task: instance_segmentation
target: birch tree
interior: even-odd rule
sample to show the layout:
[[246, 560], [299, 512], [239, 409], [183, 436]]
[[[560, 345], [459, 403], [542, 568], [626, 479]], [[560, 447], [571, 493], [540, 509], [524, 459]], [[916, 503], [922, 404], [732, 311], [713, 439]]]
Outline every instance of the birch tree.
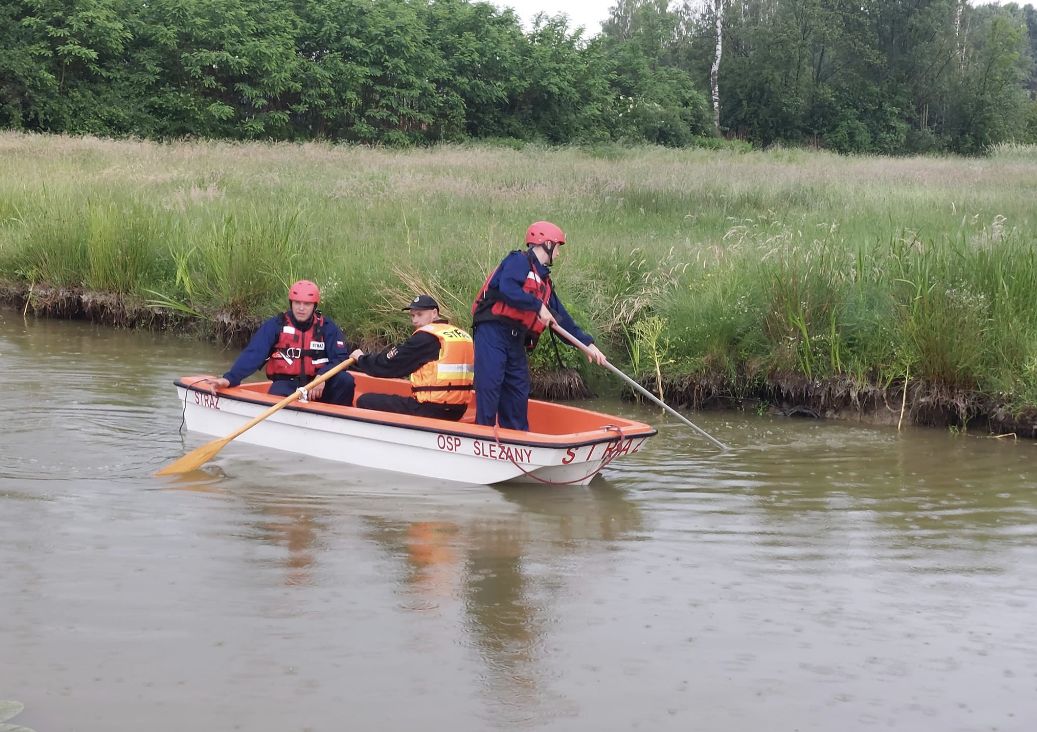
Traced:
[[724, 14], [724, 0], [713, 0], [713, 5], [715, 17], [715, 51], [710, 72], [710, 80], [714, 128], [717, 134], [720, 135], [720, 104], [719, 81], [719, 69], [722, 53], [722, 38]]

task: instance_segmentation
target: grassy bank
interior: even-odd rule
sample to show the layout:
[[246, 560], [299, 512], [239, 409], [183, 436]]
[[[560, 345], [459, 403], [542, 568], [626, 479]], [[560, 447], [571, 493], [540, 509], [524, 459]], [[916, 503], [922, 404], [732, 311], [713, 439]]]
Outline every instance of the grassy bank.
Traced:
[[[271, 312], [283, 304], [286, 284], [299, 276], [315, 279], [325, 291], [325, 308], [350, 334], [369, 343], [396, 338], [404, 332], [397, 308], [416, 287], [436, 294], [461, 321], [483, 278], [535, 218], [549, 218], [566, 229], [570, 241], [554, 274], [562, 295], [578, 319], [646, 382], [662, 381], [670, 397], [693, 403], [750, 397], [812, 409], [879, 408], [924, 422], [962, 422], [980, 414], [1023, 432], [1037, 401], [1037, 209], [1037, 153], [1031, 148], [1002, 148], [988, 158], [850, 158], [798, 150], [754, 152], [617, 148], [553, 150], [455, 147], [402, 151], [320, 145], [157, 144], [0, 133], [0, 275], [9, 282], [38, 294], [69, 288], [113, 295], [218, 327]], [[538, 359], [554, 360], [550, 348], [540, 347]]]

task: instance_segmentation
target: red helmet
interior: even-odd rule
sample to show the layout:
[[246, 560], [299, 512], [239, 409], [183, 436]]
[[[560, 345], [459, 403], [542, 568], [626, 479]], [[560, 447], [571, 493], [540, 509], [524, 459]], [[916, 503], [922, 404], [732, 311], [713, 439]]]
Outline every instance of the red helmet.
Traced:
[[307, 280], [299, 280], [292, 285], [289, 290], [288, 297], [289, 301], [295, 301], [307, 303], [319, 303], [320, 299], [320, 291], [317, 285], [311, 281]]
[[546, 244], [565, 244], [565, 238], [564, 232], [555, 224], [545, 221], [537, 221], [530, 225], [526, 233], [526, 245], [530, 246]]

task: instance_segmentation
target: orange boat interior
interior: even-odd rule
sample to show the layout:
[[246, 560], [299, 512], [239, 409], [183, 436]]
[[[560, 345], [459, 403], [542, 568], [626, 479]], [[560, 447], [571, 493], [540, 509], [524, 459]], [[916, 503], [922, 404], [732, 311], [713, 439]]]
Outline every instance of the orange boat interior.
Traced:
[[[657, 431], [647, 424], [572, 406], [530, 399], [528, 412], [530, 427], [529, 432], [504, 429], [498, 430], [499, 438], [526, 441], [535, 436], [537, 442], [566, 444], [577, 441], [616, 437], [616, 427], [627, 437], [654, 435]], [[302, 403], [295, 401], [288, 408], [298, 409], [408, 427], [455, 432], [494, 439], [494, 428], [474, 424], [474, 402], [459, 422], [433, 419], [315, 402]], [[351, 371], [356, 381], [356, 398], [365, 393], [386, 393], [410, 396], [410, 383], [403, 379], [382, 379]], [[237, 387], [220, 390], [220, 395], [261, 403], [275, 404], [284, 398], [268, 394], [269, 381], [243, 383]], [[179, 379], [180, 386], [191, 387], [203, 377], [191, 376]], [[209, 391], [197, 384], [193, 389], [205, 393]]]

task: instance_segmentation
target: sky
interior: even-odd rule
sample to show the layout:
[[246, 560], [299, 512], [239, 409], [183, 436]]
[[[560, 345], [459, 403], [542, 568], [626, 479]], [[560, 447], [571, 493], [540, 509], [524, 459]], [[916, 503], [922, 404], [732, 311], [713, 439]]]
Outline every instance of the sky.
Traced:
[[524, 29], [530, 27], [534, 16], [541, 11], [550, 14], [563, 13], [569, 16], [571, 29], [581, 25], [585, 27], [587, 36], [595, 35], [600, 32], [601, 23], [608, 18], [609, 12], [616, 0], [490, 0], [500, 8], [509, 7], [515, 10], [522, 21]]

